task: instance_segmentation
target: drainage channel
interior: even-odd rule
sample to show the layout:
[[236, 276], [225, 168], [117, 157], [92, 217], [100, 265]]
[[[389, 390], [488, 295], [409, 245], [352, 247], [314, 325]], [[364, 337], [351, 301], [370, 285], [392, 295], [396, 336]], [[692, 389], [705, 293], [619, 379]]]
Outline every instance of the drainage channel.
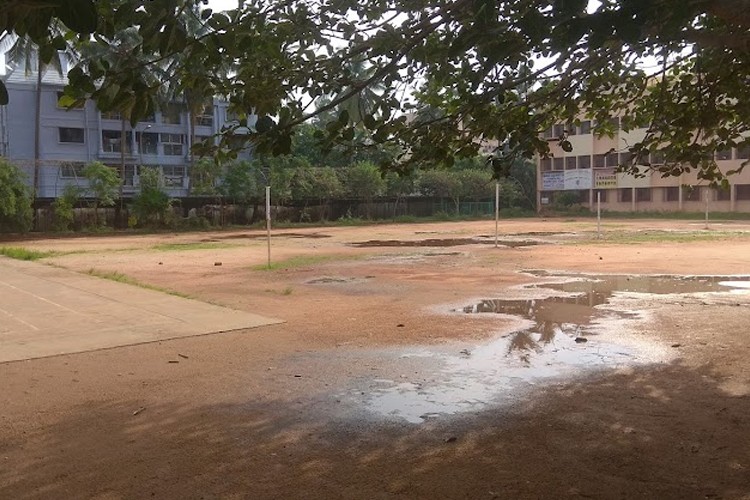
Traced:
[[451, 311], [457, 314], [496, 314], [515, 317], [520, 325], [513, 332], [469, 348], [455, 344], [436, 347], [406, 349], [396, 354], [395, 364], [405, 367], [402, 371], [416, 375], [395, 380], [385, 378], [369, 381], [366, 387], [358, 387], [355, 393], [370, 414], [418, 423], [443, 416], [474, 411], [516, 400], [536, 387], [555, 383], [592, 372], [668, 361], [672, 355], [669, 348], [649, 339], [628, 334], [641, 319], [641, 312], [620, 310], [610, 306], [610, 299], [616, 294], [646, 294], [743, 293], [750, 289], [750, 278], [733, 276], [617, 276], [547, 275], [549, 283], [526, 285], [519, 290], [522, 294], [538, 293], [541, 298], [505, 299], [484, 299]]

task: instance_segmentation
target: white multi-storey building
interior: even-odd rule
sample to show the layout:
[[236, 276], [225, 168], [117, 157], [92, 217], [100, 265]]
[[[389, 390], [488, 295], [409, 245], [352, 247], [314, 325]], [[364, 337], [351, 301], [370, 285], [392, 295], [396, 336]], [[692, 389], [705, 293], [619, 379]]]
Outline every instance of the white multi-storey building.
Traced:
[[[578, 126], [558, 124], [543, 134], [550, 142], [551, 158], [537, 158], [537, 206], [541, 209], [554, 202], [555, 197], [565, 192], [575, 192], [582, 205], [595, 209], [598, 198], [603, 209], [614, 211], [699, 211], [707, 209], [718, 212], [750, 212], [750, 168], [742, 172], [729, 177], [730, 190], [714, 189], [699, 181], [695, 171], [677, 176], [662, 177], [658, 172], [647, 172], [644, 178], [616, 172], [616, 166], [630, 162], [627, 147], [645, 138], [646, 129], [642, 129], [626, 132], [618, 129], [612, 138], [607, 136], [599, 137], [593, 133], [593, 123], [585, 119]], [[719, 167], [724, 172], [737, 169], [750, 158], [750, 148], [734, 149], [716, 152], [715, 157]], [[565, 132], [572, 146], [572, 152], [563, 151], [557, 140]], [[649, 160], [652, 167], [662, 164], [664, 160], [659, 154], [652, 154]], [[614, 126], [619, 123], [617, 118], [612, 118]]]
[[[9, 92], [10, 104], [0, 107], [0, 155], [22, 168], [27, 175], [29, 184], [33, 186], [35, 165], [37, 170], [36, 198], [51, 199], [60, 196], [66, 185], [75, 184], [85, 188], [86, 183], [82, 176], [83, 167], [89, 162], [98, 161], [121, 170], [124, 149], [123, 197], [131, 197], [138, 189], [139, 169], [140, 165], [161, 167], [167, 193], [173, 197], [189, 196], [191, 154], [190, 116], [184, 104], [177, 102], [170, 103], [165, 108], [132, 127], [126, 121], [125, 126], [126, 139], [123, 144], [121, 135], [123, 121], [118, 113], [101, 113], [93, 101], [88, 101], [80, 108], [68, 109], [58, 106], [58, 99], [67, 83], [66, 78], [51, 68], [43, 74], [39, 104], [40, 116], [38, 160], [35, 153], [35, 141], [37, 98], [37, 72], [6, 66], [4, 74], [0, 74]], [[195, 120], [195, 140], [199, 141], [214, 137], [228, 121], [226, 102], [214, 99]]]

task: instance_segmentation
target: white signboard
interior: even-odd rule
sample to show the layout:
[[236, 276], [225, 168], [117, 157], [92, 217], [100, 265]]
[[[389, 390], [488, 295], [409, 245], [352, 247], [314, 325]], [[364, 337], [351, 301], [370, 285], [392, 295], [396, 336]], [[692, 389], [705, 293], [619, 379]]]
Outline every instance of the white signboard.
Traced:
[[564, 173], [564, 190], [584, 190], [591, 189], [592, 185], [592, 169], [580, 169], [578, 170], [566, 170]]
[[610, 169], [596, 169], [594, 172], [594, 187], [597, 189], [613, 189], [618, 187], [618, 178], [614, 168]]
[[548, 191], [561, 190], [565, 189], [565, 172], [561, 171], [550, 171], [546, 172], [542, 172], [542, 191]]

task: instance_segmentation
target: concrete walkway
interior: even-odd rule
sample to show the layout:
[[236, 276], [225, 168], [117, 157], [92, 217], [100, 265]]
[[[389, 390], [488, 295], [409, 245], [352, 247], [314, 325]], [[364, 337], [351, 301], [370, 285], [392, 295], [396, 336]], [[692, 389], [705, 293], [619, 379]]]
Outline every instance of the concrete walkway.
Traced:
[[13, 260], [0, 256], [0, 362], [27, 359], [113, 347], [276, 324], [282, 321], [112, 281], [37, 263]]

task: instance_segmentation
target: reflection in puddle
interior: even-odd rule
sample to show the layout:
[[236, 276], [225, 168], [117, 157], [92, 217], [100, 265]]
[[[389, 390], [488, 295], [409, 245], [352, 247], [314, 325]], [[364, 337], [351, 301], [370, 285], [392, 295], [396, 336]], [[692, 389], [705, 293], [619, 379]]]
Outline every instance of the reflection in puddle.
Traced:
[[[438, 239], [408, 240], [370, 240], [362, 242], [356, 242], [350, 243], [351, 246], [358, 247], [445, 247], [465, 245], [484, 244], [490, 243], [490, 240], [480, 237], [475, 238], [460, 238]], [[497, 241], [501, 245], [513, 248], [538, 245], [539, 241], [525, 240], [510, 240], [506, 239]]]
[[479, 409], [515, 398], [537, 385], [548, 385], [557, 380], [584, 372], [665, 361], [671, 355], [665, 347], [641, 338], [611, 333], [614, 327], [631, 326], [641, 318], [637, 312], [613, 310], [608, 300], [616, 293], [673, 294], [723, 292], [750, 288], [748, 278], [730, 277], [611, 276], [585, 277], [578, 276], [572, 281], [525, 286], [525, 290], [545, 290], [549, 293], [561, 292], [566, 295], [534, 299], [487, 299], [454, 311], [469, 314], [502, 314], [520, 318], [521, 326], [514, 332], [470, 349], [462, 349], [457, 346], [413, 350], [400, 358], [420, 359], [423, 365], [421, 381], [397, 381], [379, 380], [374, 383], [365, 404], [374, 413], [418, 423], [437, 416]]
[[[487, 344], [476, 347], [467, 354], [456, 354], [435, 352], [428, 354], [441, 364], [438, 372], [425, 381], [395, 383], [383, 380], [375, 386], [367, 405], [371, 411], [384, 415], [401, 418], [409, 422], [416, 423], [441, 415], [481, 409], [492, 403], [497, 403], [517, 397], [525, 390], [553, 379], [571, 375], [583, 369], [588, 370], [640, 362], [642, 355], [636, 349], [602, 342], [588, 342], [585, 347], [570, 337], [563, 335], [548, 342], [545, 349], [534, 348], [546, 342], [537, 334], [526, 332], [521, 335], [498, 338]], [[523, 357], [509, 357], [508, 353], [514, 350], [520, 339], [525, 339], [528, 349], [535, 349], [536, 355], [532, 359]]]

